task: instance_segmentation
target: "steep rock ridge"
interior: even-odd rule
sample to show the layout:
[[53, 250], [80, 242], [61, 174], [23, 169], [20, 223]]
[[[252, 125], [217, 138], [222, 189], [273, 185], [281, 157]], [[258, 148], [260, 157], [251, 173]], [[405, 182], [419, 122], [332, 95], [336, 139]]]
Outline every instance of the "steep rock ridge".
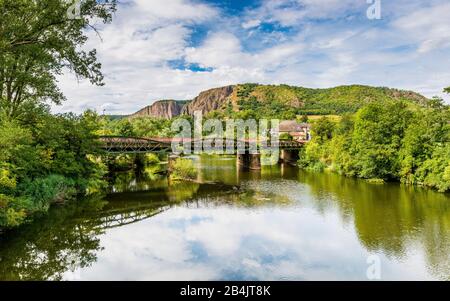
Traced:
[[212, 111], [224, 111], [230, 106], [233, 111], [245, 111], [264, 116], [269, 116], [283, 112], [287, 112], [293, 116], [301, 114], [314, 115], [340, 114], [356, 112], [362, 106], [368, 103], [385, 100], [392, 100], [405, 101], [422, 106], [426, 105], [429, 100], [425, 97], [415, 92], [389, 88], [358, 85], [341, 86], [323, 89], [314, 89], [294, 86], [280, 85], [240, 84], [216, 88], [201, 92], [197, 97], [190, 101], [163, 100], [146, 107], [129, 117], [152, 117], [169, 119], [181, 115], [193, 115], [195, 111], [200, 111], [205, 115]]
[[144, 117], [153, 117], [157, 118], [170, 119], [179, 115], [180, 115], [181, 111], [183, 107], [186, 103], [185, 101], [165, 100], [160, 100], [150, 105], [129, 116], [129, 118]]
[[202, 92], [195, 98], [184, 106], [180, 114], [193, 115], [195, 111], [202, 111], [203, 114], [206, 114], [212, 111], [221, 109], [225, 106], [234, 90], [235, 86], [232, 85], [228, 86], [212, 89]]

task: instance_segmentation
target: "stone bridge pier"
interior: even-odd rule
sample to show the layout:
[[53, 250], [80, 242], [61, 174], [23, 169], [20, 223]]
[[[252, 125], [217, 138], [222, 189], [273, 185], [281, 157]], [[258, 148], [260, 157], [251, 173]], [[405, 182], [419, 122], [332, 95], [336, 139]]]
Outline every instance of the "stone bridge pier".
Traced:
[[282, 149], [280, 152], [280, 162], [281, 162], [289, 164], [293, 164], [295, 165], [299, 159], [299, 150]]
[[260, 170], [261, 168], [261, 155], [260, 153], [254, 154], [247, 153], [243, 154], [237, 154], [237, 161], [239, 166], [244, 168], [247, 169], [256, 170]]

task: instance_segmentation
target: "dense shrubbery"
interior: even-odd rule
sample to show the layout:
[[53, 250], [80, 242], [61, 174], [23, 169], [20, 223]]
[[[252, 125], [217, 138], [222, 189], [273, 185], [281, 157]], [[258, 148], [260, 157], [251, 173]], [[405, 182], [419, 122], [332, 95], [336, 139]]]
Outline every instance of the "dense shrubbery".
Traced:
[[147, 153], [149, 154], [145, 154], [143, 159], [144, 163], [149, 165], [156, 164], [160, 163], [160, 159], [157, 154], [153, 153]]
[[450, 109], [437, 99], [430, 101], [428, 107], [423, 108], [403, 102], [383, 101], [369, 104], [361, 108], [354, 116], [346, 115], [338, 122], [333, 122], [326, 118], [316, 121], [312, 130], [312, 141], [301, 151], [299, 163], [302, 168], [318, 170], [329, 168], [344, 175], [370, 179], [375, 179], [387, 181], [394, 180], [399, 180], [406, 183], [423, 185], [435, 188], [441, 191], [450, 190]]
[[119, 119], [113, 120], [104, 119], [103, 124], [101, 132], [102, 135], [113, 135], [129, 137], [171, 137], [175, 134], [171, 130], [171, 125], [174, 120], [169, 120], [160, 118], [142, 117], [130, 119], [126, 118]]
[[30, 199], [30, 203], [34, 206], [31, 211], [36, 212], [46, 212], [51, 204], [52, 203], [62, 203], [69, 199], [77, 193], [75, 180], [59, 175], [49, 175], [49, 176], [32, 180], [28, 179], [22, 183], [18, 187], [22, 194]]
[[95, 191], [101, 188], [104, 184], [102, 179], [105, 172], [105, 166], [95, 156], [99, 152], [96, 133], [99, 119], [93, 112], [87, 112], [81, 116], [76, 116], [71, 114], [54, 116], [44, 110], [23, 120], [9, 118], [4, 115], [0, 116], [0, 169], [0, 229], [19, 225], [34, 213], [46, 212], [52, 203], [61, 202], [68, 199], [77, 193], [86, 193]]
[[133, 169], [137, 165], [141, 167], [158, 164], [160, 161], [158, 154], [152, 153], [146, 154], [120, 154], [113, 157], [109, 157], [107, 161], [107, 166], [108, 164], [109, 171], [123, 171]]
[[197, 170], [194, 165], [192, 161], [192, 160], [182, 158], [178, 158], [173, 164], [171, 167], [171, 178], [175, 180], [193, 180], [197, 178]]

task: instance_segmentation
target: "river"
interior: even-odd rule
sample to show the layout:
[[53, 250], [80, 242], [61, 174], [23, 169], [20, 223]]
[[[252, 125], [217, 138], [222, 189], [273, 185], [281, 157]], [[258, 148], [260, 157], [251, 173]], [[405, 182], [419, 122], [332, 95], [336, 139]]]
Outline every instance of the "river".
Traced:
[[17, 230], [7, 233], [0, 241], [0, 280], [287, 280], [450, 280], [450, 195], [396, 183], [373, 184], [328, 173], [308, 173], [286, 165], [265, 167], [260, 171], [240, 171], [233, 157], [192, 157], [200, 171], [198, 180], [203, 184], [190, 182], [170, 183], [165, 177], [153, 175], [151, 168], [142, 173], [122, 173], [115, 175], [108, 196], [92, 198], [52, 208], [49, 214]]

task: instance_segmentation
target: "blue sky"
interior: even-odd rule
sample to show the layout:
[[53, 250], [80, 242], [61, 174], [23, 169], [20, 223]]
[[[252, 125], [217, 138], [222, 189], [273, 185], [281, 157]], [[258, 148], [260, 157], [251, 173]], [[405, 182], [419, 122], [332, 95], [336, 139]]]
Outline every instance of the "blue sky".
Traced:
[[96, 48], [105, 74], [105, 87], [93, 87], [86, 81], [77, 82], [73, 75], [67, 74], [59, 78], [59, 85], [69, 100], [64, 105], [54, 108], [54, 112], [80, 112], [88, 108], [110, 114], [131, 113], [159, 99], [191, 99], [203, 90], [224, 85], [248, 82], [267, 84], [287, 84], [310, 87], [328, 87], [351, 84], [363, 84], [413, 90], [430, 97], [437, 95], [449, 100], [442, 92], [443, 88], [450, 85], [450, 0], [380, 0], [381, 19], [369, 19], [366, 12], [375, 0], [238, 0], [209, 1], [189, 0], [119, 0], [120, 4], [111, 25], [99, 25], [102, 40], [92, 31], [88, 32], [89, 39], [85, 49]]

